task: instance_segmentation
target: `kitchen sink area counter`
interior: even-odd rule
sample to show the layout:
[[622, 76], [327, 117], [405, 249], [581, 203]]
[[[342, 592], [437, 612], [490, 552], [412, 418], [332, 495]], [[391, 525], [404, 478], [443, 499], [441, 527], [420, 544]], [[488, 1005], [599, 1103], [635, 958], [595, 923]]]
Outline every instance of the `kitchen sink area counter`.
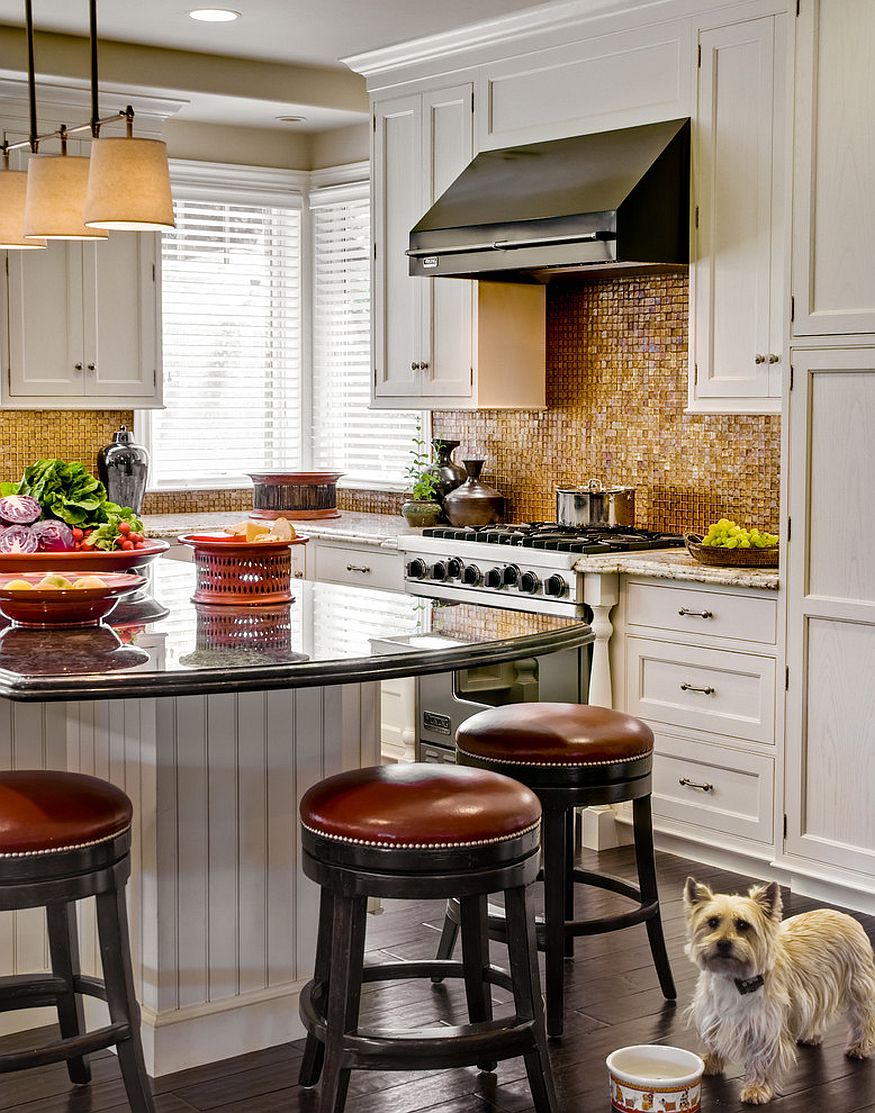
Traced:
[[575, 565], [575, 571], [582, 574], [591, 573], [605, 575], [617, 573], [652, 579], [682, 581], [719, 586], [777, 591], [780, 586], [778, 568], [718, 567], [702, 565], [681, 548], [672, 550], [602, 556], [582, 556]]

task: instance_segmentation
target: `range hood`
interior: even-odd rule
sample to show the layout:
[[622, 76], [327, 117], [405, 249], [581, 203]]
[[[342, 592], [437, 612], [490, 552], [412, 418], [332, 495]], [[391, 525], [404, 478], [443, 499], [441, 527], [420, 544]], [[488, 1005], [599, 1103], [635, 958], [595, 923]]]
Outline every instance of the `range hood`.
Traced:
[[597, 272], [608, 273], [680, 269], [689, 263], [690, 122], [683, 119], [480, 153], [427, 212], [410, 233], [409, 270], [411, 275], [471, 278], [524, 282], [547, 282], [555, 278]]

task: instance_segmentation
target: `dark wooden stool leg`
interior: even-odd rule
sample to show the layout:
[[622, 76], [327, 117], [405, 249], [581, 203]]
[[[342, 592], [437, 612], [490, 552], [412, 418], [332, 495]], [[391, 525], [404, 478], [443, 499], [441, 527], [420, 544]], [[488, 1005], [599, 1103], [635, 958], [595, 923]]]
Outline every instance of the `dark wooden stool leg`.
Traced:
[[[445, 915], [442, 930], [435, 957], [440, 960], [451, 960], [459, 934], [459, 925], [448, 911]], [[443, 982], [443, 978], [436, 976], [431, 979], [434, 984], [439, 984]]]
[[[464, 979], [469, 1018], [471, 1024], [493, 1019], [493, 1005], [490, 986], [484, 979], [484, 970], [489, 964], [489, 945], [487, 895], [460, 898], [460, 912]], [[496, 1061], [484, 1061], [477, 1064], [480, 1071], [494, 1071], [497, 1065]]]
[[334, 893], [334, 920], [331, 953], [331, 971], [328, 994], [325, 1060], [320, 1107], [320, 1113], [343, 1113], [350, 1079], [350, 1072], [343, 1050], [344, 1034], [355, 1030], [358, 1025], [366, 929], [367, 897], [350, 897]]
[[[323, 886], [320, 891], [320, 907], [314, 975], [314, 981], [322, 986], [321, 992], [323, 1003], [327, 997], [330, 969], [334, 914], [334, 899], [332, 891]], [[299, 1076], [299, 1084], [305, 1087], [311, 1087], [317, 1084], [321, 1075], [324, 1061], [324, 1045], [314, 1034], [308, 1034]]]
[[135, 996], [130, 952], [125, 892], [123, 885], [111, 891], [98, 894], [96, 900], [98, 933], [107, 999], [111, 1021], [129, 1021], [132, 1036], [117, 1045], [118, 1058], [128, 1100], [132, 1113], [154, 1113], [154, 1107], [145, 1066], [140, 1038], [140, 1010]]
[[[566, 921], [574, 921], [574, 878], [573, 873], [575, 861], [575, 848], [577, 813], [576, 808], [572, 808], [566, 813], [565, 864], [565, 896], [564, 917]], [[569, 933], [565, 939], [564, 953], [566, 958], [573, 959], [575, 938]]]
[[560, 1038], [563, 1032], [564, 995], [565, 919], [566, 881], [566, 810], [544, 808], [542, 823], [543, 872], [544, 876], [544, 944], [546, 967], [547, 1034], [552, 1038]]
[[652, 823], [651, 796], [647, 795], [633, 801], [633, 824], [636, 861], [642, 904], [657, 902], [657, 913], [646, 921], [649, 944], [663, 994], [666, 999], [675, 1000], [677, 995], [666, 946], [658, 901], [658, 893]]
[[[84, 1012], [82, 998], [73, 991], [73, 979], [80, 974], [78, 934], [75, 903], [46, 905], [46, 912], [52, 973], [65, 981], [69, 988], [68, 993], [58, 999], [57, 1005], [58, 1019], [61, 1036], [66, 1039], [85, 1033]], [[70, 1081], [77, 1085], [87, 1085], [91, 1079], [91, 1073], [87, 1058], [80, 1056], [66, 1061]]]
[[529, 888], [520, 887], [505, 891], [505, 904], [509, 961], [512, 978], [516, 1014], [521, 1020], [534, 1019], [537, 1049], [526, 1054], [524, 1060], [536, 1113], [558, 1113], [559, 1107], [553, 1080], [546, 1039], [538, 967], [534, 909], [532, 905]]

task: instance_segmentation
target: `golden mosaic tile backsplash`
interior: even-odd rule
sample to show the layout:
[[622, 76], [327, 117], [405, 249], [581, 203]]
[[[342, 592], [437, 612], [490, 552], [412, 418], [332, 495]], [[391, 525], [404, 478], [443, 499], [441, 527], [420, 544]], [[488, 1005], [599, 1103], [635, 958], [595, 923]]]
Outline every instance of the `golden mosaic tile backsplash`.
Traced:
[[674, 532], [699, 531], [722, 516], [776, 531], [778, 525], [780, 417], [686, 414], [688, 284], [686, 276], [660, 275], [554, 285], [547, 290], [547, 411], [442, 412], [434, 414], [434, 435], [463, 442], [454, 457], [486, 457], [483, 479], [508, 496], [510, 520], [555, 520], [555, 486], [575, 486], [595, 477], [611, 485], [635, 486], [637, 526]]
[[123, 423], [132, 428], [133, 414], [129, 411], [64, 411], [56, 410], [26, 411], [0, 410], [0, 480], [11, 481], [19, 480], [25, 468], [36, 459], [55, 457], [70, 461], [79, 461], [92, 471], [96, 471], [97, 454], [102, 447], [110, 443], [113, 435]]

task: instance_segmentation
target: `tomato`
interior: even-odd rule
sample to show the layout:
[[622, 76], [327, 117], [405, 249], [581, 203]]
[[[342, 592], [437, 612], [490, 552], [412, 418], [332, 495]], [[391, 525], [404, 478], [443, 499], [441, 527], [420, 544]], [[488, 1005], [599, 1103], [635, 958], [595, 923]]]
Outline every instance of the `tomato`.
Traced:
[[81, 541], [84, 536], [83, 530], [77, 527], [72, 529], [72, 535], [75, 542]]
[[138, 541], [136, 542], [135, 543], [135, 549], [141, 549], [145, 546], [143, 541]]
[[143, 535], [135, 532], [130, 532], [128, 535], [130, 539], [136, 543], [138, 541], [142, 542], [144, 539]]
[[135, 546], [134, 542], [128, 539], [126, 539], [121, 542], [121, 549], [128, 551], [133, 550]]
[[126, 535], [131, 532], [131, 527], [129, 522], [123, 521], [119, 523], [118, 529], [121, 534]]

